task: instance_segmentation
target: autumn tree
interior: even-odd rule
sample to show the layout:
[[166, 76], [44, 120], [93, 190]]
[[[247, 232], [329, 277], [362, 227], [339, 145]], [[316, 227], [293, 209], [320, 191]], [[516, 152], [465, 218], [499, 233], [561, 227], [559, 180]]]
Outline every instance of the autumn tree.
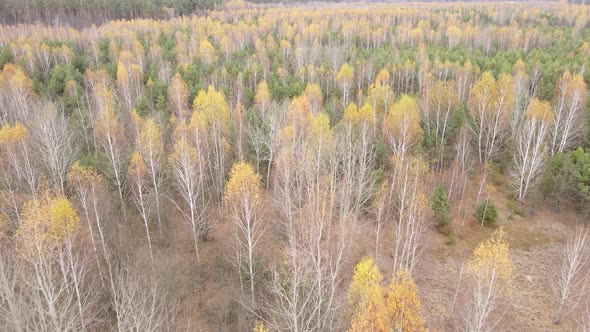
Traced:
[[550, 130], [553, 118], [549, 103], [533, 99], [530, 103], [527, 110], [526, 117], [516, 134], [516, 146], [514, 158], [514, 168], [511, 174], [511, 182], [514, 188], [519, 193], [517, 195], [519, 202], [523, 202], [525, 197], [530, 190], [538, 181], [539, 177], [542, 173], [547, 159], [546, 152], [546, 138]]
[[552, 107], [554, 124], [551, 129], [550, 138], [550, 151], [552, 155], [570, 148], [579, 140], [585, 121], [585, 108], [588, 95], [585, 82], [581, 73], [573, 74], [566, 70], [557, 83], [555, 99]]
[[365, 204], [371, 197], [376, 189], [375, 179], [372, 172], [376, 159], [376, 153], [374, 148], [376, 131], [376, 115], [371, 105], [367, 103], [359, 109], [354, 104], [350, 104], [346, 109], [336, 135], [336, 139], [342, 143], [334, 145], [340, 161], [342, 178], [339, 186], [340, 190], [340, 215], [358, 215]]
[[181, 123], [176, 129], [175, 141], [169, 160], [173, 174], [176, 192], [182, 199], [182, 204], [176, 204], [174, 197], [172, 201], [181, 212], [191, 229], [197, 261], [200, 265], [200, 256], [198, 243], [201, 238], [206, 238], [209, 228], [206, 211], [207, 203], [205, 195], [205, 178], [204, 161], [200, 159], [197, 150], [190, 142], [188, 138], [187, 128]]
[[146, 233], [150, 258], [153, 266], [153, 253], [151, 237], [149, 227], [149, 223], [152, 212], [152, 205], [154, 200], [155, 200], [152, 188], [148, 185], [150, 178], [147, 167], [141, 156], [136, 151], [131, 155], [131, 160], [127, 171], [133, 200], [142, 218]]
[[488, 164], [498, 153], [507, 140], [510, 116], [514, 105], [513, 85], [514, 85], [512, 76], [508, 74], [501, 75], [496, 81], [490, 72], [484, 72], [474, 85], [472, 89], [469, 104], [471, 119], [471, 129], [474, 136], [474, 143], [477, 149], [479, 163]]
[[436, 80], [432, 85], [429, 92], [426, 96], [426, 100], [422, 101], [424, 127], [426, 137], [437, 151], [437, 169], [442, 170], [445, 154], [445, 149], [450, 131], [449, 126], [452, 116], [458, 103], [458, 95], [455, 82], [451, 81], [440, 81]]
[[420, 125], [420, 117], [417, 105], [415, 99], [407, 95], [403, 95], [397, 103], [391, 105], [383, 126], [383, 133], [385, 138], [395, 157], [403, 161], [411, 148], [422, 138], [423, 131]]
[[254, 172], [253, 168], [248, 164], [244, 162], [239, 162], [233, 166], [225, 190], [224, 201], [229, 210], [229, 214], [235, 224], [237, 247], [237, 258], [240, 280], [248, 280], [251, 299], [252, 303], [255, 303], [255, 285], [258, 275], [255, 256], [258, 243], [266, 228], [263, 221], [263, 208], [264, 194], [261, 183], [260, 176]]
[[170, 106], [172, 113], [176, 115], [180, 119], [186, 119], [188, 116], [188, 109], [187, 105], [189, 96], [189, 92], [186, 84], [178, 72], [172, 79], [168, 87], [168, 99], [170, 102]]
[[476, 248], [466, 264], [465, 271], [468, 284], [465, 286], [465, 311], [464, 315], [465, 329], [469, 331], [488, 331], [496, 326], [501, 317], [495, 320], [492, 319], [492, 314], [497, 311], [501, 298], [510, 292], [510, 286], [513, 275], [514, 268], [511, 259], [509, 245], [506, 241], [503, 230], [499, 229], [492, 234], [491, 238], [479, 244]]
[[23, 289], [23, 296], [33, 303], [31, 314], [28, 318], [39, 328], [46, 330], [75, 331], [89, 328], [97, 317], [98, 313], [92, 310], [97, 304], [97, 285], [93, 284], [92, 274], [83, 251], [78, 254], [76, 240], [79, 234], [79, 224], [80, 220], [76, 211], [69, 200], [65, 196], [46, 193], [38, 198], [28, 202], [23, 209], [23, 220], [16, 234], [17, 249], [21, 255], [31, 272], [23, 281], [28, 288], [36, 291], [28, 293]]
[[213, 86], [209, 86], [207, 91], [200, 91], [194, 101], [193, 106], [194, 111], [191, 120], [195, 142], [199, 147], [200, 155], [207, 156], [203, 160], [208, 160], [207, 165], [207, 175], [210, 180], [215, 198], [220, 201], [223, 194], [227, 162], [229, 156], [230, 120], [230, 111], [228, 106], [222, 93], [217, 91]]
[[425, 215], [428, 202], [427, 194], [429, 182], [427, 175], [427, 165], [420, 158], [413, 158], [403, 163], [393, 156], [391, 163], [392, 169], [383, 183], [377, 194], [374, 207], [376, 215], [376, 252], [379, 252], [381, 233], [386, 226], [392, 233], [387, 235], [391, 236], [395, 241], [393, 249], [393, 272], [402, 269], [408, 269], [411, 273], [421, 255], [422, 238], [427, 227]]
[[127, 221], [126, 194], [126, 162], [128, 151], [128, 147], [123, 126], [121, 124], [115, 109], [115, 96], [111, 89], [104, 85], [100, 84], [95, 87], [95, 95], [98, 111], [98, 113], [94, 128], [96, 140], [98, 146], [107, 158], [109, 167], [108, 171], [104, 173], [110, 181], [116, 187], [120, 206], [122, 211], [124, 220]]
[[342, 102], [344, 108], [348, 103], [349, 96], [351, 88], [354, 82], [355, 77], [353, 68], [349, 64], [345, 63], [341, 67], [336, 76], [336, 82], [341, 88], [343, 93]]
[[0, 172], [2, 181], [2, 187], [5, 193], [5, 203], [11, 206], [6, 208], [7, 215], [12, 215], [16, 217], [16, 221], [20, 223], [20, 212], [21, 204], [17, 197], [22, 194], [34, 195], [37, 191], [37, 186], [39, 179], [39, 171], [32, 152], [31, 139], [28, 129], [20, 123], [16, 123], [13, 125], [6, 124], [0, 128], [0, 155], [3, 159], [0, 163], [2, 167]]
[[379, 269], [372, 258], [364, 257], [355, 267], [351, 283], [347, 294], [349, 306], [353, 309], [353, 319], [349, 331], [380, 331], [385, 330], [382, 314], [384, 313], [383, 289], [381, 284], [383, 277]]
[[388, 328], [394, 331], [427, 331], [424, 320], [421, 313], [421, 305], [416, 284], [407, 269], [402, 269], [394, 275], [385, 294], [385, 305], [387, 316]]
[[421, 305], [417, 292], [417, 288], [408, 270], [404, 269], [396, 272], [386, 290], [381, 286], [382, 276], [373, 259], [365, 257], [356, 265], [348, 292], [349, 303], [353, 311], [353, 318], [349, 331], [426, 331], [425, 324], [421, 314]]
[[151, 117], [141, 121], [141, 128], [137, 143], [137, 150], [143, 161], [146, 166], [146, 170], [151, 182], [150, 186], [153, 191], [154, 197], [155, 209], [160, 235], [162, 234], [162, 211], [161, 202], [163, 195], [163, 168], [165, 161], [162, 132], [161, 125], [156, 122], [155, 119]]
[[[74, 193], [77, 200], [82, 209], [83, 213], [88, 229], [99, 272], [102, 276], [102, 259], [106, 264], [109, 281], [113, 288], [112, 264], [111, 260], [112, 252], [109, 244], [110, 236], [106, 223], [105, 207], [109, 207], [104, 204], [104, 190], [101, 175], [91, 168], [85, 167], [75, 162], [68, 172], [67, 177], [68, 188]], [[100, 254], [98, 247], [97, 242], [100, 243]]]

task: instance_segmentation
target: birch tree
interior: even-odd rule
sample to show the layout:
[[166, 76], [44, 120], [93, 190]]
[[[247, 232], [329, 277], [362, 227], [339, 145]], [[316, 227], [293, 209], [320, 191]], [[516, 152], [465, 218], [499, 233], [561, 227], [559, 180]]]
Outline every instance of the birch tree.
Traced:
[[566, 70], [561, 77], [557, 84], [556, 91], [556, 96], [552, 107], [554, 122], [550, 136], [550, 151], [552, 155], [566, 150], [573, 147], [575, 143], [579, 140], [582, 133], [586, 117], [586, 111], [585, 107], [588, 94], [585, 81], [581, 73], [573, 74]]
[[154, 198], [152, 189], [148, 185], [149, 181], [150, 181], [147, 167], [140, 155], [136, 151], [132, 155], [128, 170], [128, 175], [133, 200], [141, 216], [146, 233], [150, 258], [152, 265], [154, 265], [152, 243], [149, 226], [150, 217], [152, 213], [152, 206]]
[[513, 159], [514, 165], [511, 175], [511, 182], [517, 193], [518, 200], [522, 203], [530, 190], [537, 182], [544, 169], [547, 159], [546, 139], [551, 127], [553, 116], [551, 112], [549, 103], [533, 99], [530, 103], [527, 109], [526, 117], [516, 134], [516, 147]]
[[200, 264], [199, 241], [207, 236], [209, 228], [206, 211], [207, 205], [205, 194], [204, 180], [205, 174], [203, 162], [200, 158], [196, 148], [192, 146], [187, 136], [185, 125], [179, 125], [176, 130], [176, 141], [169, 159], [174, 178], [176, 192], [182, 200], [181, 205], [175, 203], [174, 196], [172, 200], [182, 214], [190, 227], [193, 239], [194, 247], [198, 263]]
[[556, 306], [553, 320], [554, 324], [560, 324], [564, 316], [574, 310], [581, 300], [585, 293], [585, 289], [590, 271], [588, 269], [588, 248], [587, 244], [588, 236], [588, 228], [581, 226], [577, 226], [575, 233], [568, 238], [566, 243], [563, 248], [560, 267], [557, 277], [554, 281]]
[[383, 131], [384, 137], [395, 157], [403, 162], [410, 149], [422, 138], [423, 131], [420, 125], [420, 117], [417, 105], [415, 99], [407, 95], [403, 95], [398, 102], [394, 103], [390, 108], [384, 123]]
[[256, 251], [258, 243], [265, 230], [265, 227], [262, 216], [263, 200], [263, 191], [259, 175], [255, 173], [251, 166], [243, 161], [233, 166], [227, 183], [224, 197], [224, 201], [229, 210], [230, 218], [232, 218], [235, 224], [235, 233], [237, 244], [237, 257], [240, 280], [248, 280], [250, 296], [253, 305], [255, 302], [255, 284], [258, 278], [258, 271], [256, 267]]
[[465, 290], [465, 311], [464, 316], [465, 326], [465, 330], [474, 332], [485, 331], [493, 331], [497, 325], [502, 316], [496, 320], [492, 320], [492, 315], [498, 308], [500, 299], [508, 293], [513, 274], [514, 267], [511, 261], [509, 245], [506, 241], [502, 228], [492, 234], [491, 238], [479, 244], [467, 262], [465, 272], [468, 283]]
[[471, 91], [469, 106], [472, 122], [471, 130], [474, 136], [474, 143], [477, 149], [479, 164], [487, 164], [496, 156], [504, 144], [508, 136], [509, 121], [514, 102], [513, 87], [514, 83], [510, 74], [502, 74], [496, 81], [490, 72], [484, 72], [474, 85]]

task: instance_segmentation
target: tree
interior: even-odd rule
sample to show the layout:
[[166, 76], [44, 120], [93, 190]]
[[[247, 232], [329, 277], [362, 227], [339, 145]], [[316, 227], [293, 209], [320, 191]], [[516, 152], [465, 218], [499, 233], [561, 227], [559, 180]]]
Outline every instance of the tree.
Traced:
[[425, 125], [426, 137], [431, 140], [437, 151], [438, 169], [442, 170], [449, 131], [449, 124], [459, 100], [455, 82], [451, 81], [435, 81], [423, 101], [423, 116]]
[[355, 266], [351, 283], [348, 290], [348, 302], [353, 311], [353, 319], [349, 331], [382, 331], [384, 328], [381, 315], [384, 313], [383, 292], [381, 284], [383, 277], [373, 258], [365, 257]]
[[546, 138], [553, 120], [553, 116], [551, 112], [549, 103], [543, 102], [533, 99], [530, 103], [527, 110], [526, 117], [516, 133], [516, 147], [514, 157], [514, 167], [511, 173], [511, 182], [517, 193], [518, 200], [522, 203], [530, 190], [538, 181], [544, 169], [546, 162]]
[[418, 295], [418, 289], [408, 270], [403, 269], [395, 273], [385, 294], [385, 305], [387, 316], [389, 330], [398, 331], [428, 331], [425, 327], [425, 323], [421, 315], [421, 304]]
[[443, 228], [448, 227], [451, 221], [450, 210], [450, 204], [449, 200], [448, 195], [444, 187], [439, 183], [435, 188], [432, 198], [431, 208], [433, 212], [436, 224], [439, 228]]
[[20, 212], [21, 204], [17, 198], [21, 194], [36, 195], [39, 173], [37, 165], [33, 162], [33, 158], [30, 133], [25, 126], [18, 122], [13, 125], [6, 124], [0, 128], [0, 155], [1, 159], [0, 163], [1, 169], [0, 169], [2, 188], [6, 194], [5, 199], [10, 207], [6, 209], [6, 214], [16, 216], [17, 225], [20, 222]]
[[403, 162], [411, 147], [415, 145], [422, 137], [423, 132], [420, 123], [420, 117], [415, 99], [407, 95], [403, 95], [398, 102], [392, 104], [386, 117], [383, 129], [384, 136], [390, 147], [395, 157], [399, 159]]
[[348, 63], [342, 64], [342, 66], [336, 76], [336, 82], [341, 88], [343, 93], [342, 102], [343, 108], [348, 104], [348, 100], [351, 88], [355, 78], [354, 71], [352, 67]]
[[23, 260], [20, 264], [25, 264], [30, 270], [23, 282], [26, 286], [21, 296], [31, 301], [32, 311], [27, 319], [33, 322], [33, 326], [45, 330], [76, 331], [91, 327], [98, 314], [92, 310], [97, 304], [97, 285], [94, 285], [84, 252], [76, 253], [76, 239], [79, 235], [79, 216], [66, 196], [45, 193], [36, 199], [30, 201], [24, 206], [22, 223], [17, 231], [16, 238], [17, 249]]
[[395, 242], [393, 250], [393, 272], [402, 269], [408, 269], [411, 273], [421, 254], [422, 237], [428, 226], [425, 216], [425, 211], [428, 199], [426, 193], [429, 180], [427, 176], [427, 165], [420, 158], [413, 158], [403, 163], [399, 159], [392, 157], [392, 168], [391, 172], [383, 183], [379, 192], [375, 203], [377, 228], [376, 251], [378, 252], [381, 228], [390, 223], [391, 235]]
[[382, 332], [391, 331], [427, 331], [421, 313], [421, 306], [417, 292], [417, 288], [408, 270], [404, 269], [396, 272], [385, 292], [380, 284], [383, 278], [373, 259], [365, 257], [356, 265], [348, 292], [349, 304], [353, 311], [353, 317], [349, 331], [378, 331]]
[[509, 292], [514, 268], [511, 260], [509, 244], [506, 242], [503, 230], [501, 228], [495, 231], [489, 239], [479, 244], [467, 262], [465, 269], [469, 284], [466, 286], [465, 293], [466, 297], [465, 304], [466, 308], [464, 316], [465, 324], [465, 329], [469, 331], [486, 331], [493, 330], [497, 324], [499, 320], [491, 321], [491, 314], [497, 309], [500, 299]]
[[489, 163], [498, 153], [506, 140], [509, 126], [510, 114], [513, 108], [514, 103], [513, 86], [513, 79], [511, 75], [507, 74], [501, 75], [496, 81], [490, 72], [484, 72], [474, 85], [471, 91], [469, 106], [471, 118], [471, 129], [474, 136], [478, 154], [479, 162], [483, 164]]
[[352, 103], [346, 109], [336, 135], [338, 143], [334, 145], [341, 169], [339, 173], [341, 174], [339, 189], [340, 197], [339, 201], [340, 209], [340, 215], [344, 216], [348, 215], [356, 217], [375, 192], [377, 185], [372, 171], [376, 161], [375, 143], [376, 127], [376, 115], [371, 105], [367, 103], [359, 109]]
[[32, 124], [31, 133], [34, 140], [37, 152], [41, 158], [41, 163], [47, 174], [51, 180], [52, 184], [62, 192], [64, 192], [64, 186], [67, 171], [74, 159], [77, 149], [75, 145], [73, 136], [68, 125], [67, 120], [62, 112], [59, 112], [56, 106], [50, 103], [45, 106], [36, 113], [34, 121]]
[[152, 200], [154, 200], [153, 193], [147, 185], [149, 176], [147, 167], [140, 155], [136, 151], [131, 155], [131, 160], [128, 169], [128, 174], [127, 176], [130, 182], [131, 191], [133, 195], [133, 200], [142, 218], [146, 233], [151, 263], [154, 264], [152, 244], [149, 227], [149, 221], [151, 213], [151, 208]]
[[570, 148], [571, 148], [581, 136], [586, 117], [586, 112], [585, 107], [588, 94], [585, 81], [581, 73], [573, 74], [566, 70], [561, 77], [557, 84], [556, 91], [556, 96], [552, 107], [554, 124], [551, 130], [550, 139], [550, 151], [552, 155]]
[[233, 166], [225, 189], [224, 202], [228, 206], [230, 217], [234, 220], [236, 228], [237, 255], [240, 280], [245, 279], [249, 281], [250, 294], [252, 303], [255, 303], [255, 283], [258, 277], [258, 272], [256, 268], [255, 253], [258, 242], [263, 234], [265, 229], [263, 218], [263, 191], [261, 183], [260, 176], [254, 172], [253, 168], [248, 164], [244, 162], [239, 162]]
[[573, 197], [572, 179], [573, 175], [572, 161], [569, 154], [565, 153], [558, 153], [550, 158], [541, 184], [544, 198], [548, 198], [553, 202], [555, 212], [559, 212], [561, 208], [562, 202], [566, 202]]
[[188, 103], [189, 92], [186, 84], [178, 72], [172, 79], [168, 87], [168, 99], [170, 102], [170, 107], [172, 111], [179, 119], [184, 121], [188, 117], [187, 113], [188, 113], [187, 101]]
[[266, 82], [262, 81], [263, 82], [258, 83], [256, 92], [255, 97], [255, 104], [259, 112], [264, 116], [269, 108], [270, 104], [272, 101], [272, 97], [269, 91], [268, 86]]
[[147, 331], [145, 332], [176, 331], [178, 327], [176, 321], [177, 305], [171, 297], [170, 293], [161, 281], [154, 280], [154, 277], [147, 273], [141, 273], [136, 269], [126, 268], [122, 268], [116, 276], [116, 289], [113, 295], [114, 309], [116, 316], [117, 329], [120, 331]]
[[[95, 170], [85, 167], [75, 162], [70, 169], [67, 175], [68, 186], [76, 196], [78, 202], [82, 208], [89, 232], [99, 272], [102, 277], [101, 262], [100, 258], [104, 259], [107, 266], [108, 279], [113, 289], [114, 286], [113, 281], [111, 257], [111, 252], [108, 244], [107, 231], [104, 218], [105, 213], [103, 209], [105, 208], [103, 195], [102, 178]], [[96, 243], [97, 239], [100, 243], [101, 253], [99, 254]], [[98, 231], [98, 240], [96, 237], [95, 232]]]
[[151, 189], [153, 190], [156, 216], [158, 223], [158, 230], [162, 235], [161, 198], [163, 195], [163, 182], [164, 150], [163, 146], [162, 127], [151, 117], [141, 121], [141, 128], [137, 143], [137, 150], [147, 168], [146, 167], [147, 174], [151, 181]]
[[192, 146], [187, 137], [186, 129], [183, 125], [179, 125], [173, 150], [169, 158], [175, 182], [176, 193], [182, 198], [184, 204], [180, 205], [176, 204], [173, 197], [172, 200], [182, 214], [189, 225], [192, 233], [197, 262], [200, 264], [200, 258], [198, 242], [202, 238], [206, 238], [209, 228], [206, 211], [207, 205], [205, 194], [204, 178], [205, 174], [203, 162], [198, 155], [197, 149]]
[[198, 147], [199, 155], [206, 154], [208, 177], [212, 186], [214, 196], [219, 201], [221, 201], [225, 179], [227, 160], [229, 154], [230, 114], [229, 107], [222, 93], [218, 92], [213, 86], [209, 86], [207, 92], [200, 90], [194, 101], [193, 106], [194, 111], [191, 120], [195, 143]]
[[555, 285], [557, 307], [554, 316], [553, 324], [560, 324], [563, 316], [576, 308], [582, 298], [588, 279], [588, 249], [587, 245], [588, 235], [588, 229], [582, 226], [578, 226], [574, 234], [569, 237], [563, 248], [563, 254], [559, 271], [557, 277], [554, 281]]
[[110, 168], [109, 172], [104, 172], [117, 189], [119, 201], [123, 214], [124, 221], [127, 221], [127, 212], [125, 198], [126, 172], [125, 172], [127, 152], [127, 143], [125, 139], [124, 130], [117, 118], [117, 113], [115, 113], [115, 100], [113, 92], [104, 85], [100, 84], [95, 87], [96, 100], [98, 111], [95, 127], [95, 136], [101, 149], [108, 159], [108, 164]]

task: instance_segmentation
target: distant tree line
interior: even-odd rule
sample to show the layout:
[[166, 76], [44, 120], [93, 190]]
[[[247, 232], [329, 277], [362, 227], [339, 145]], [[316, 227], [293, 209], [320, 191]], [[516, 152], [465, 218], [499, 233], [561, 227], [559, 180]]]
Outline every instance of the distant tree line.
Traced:
[[40, 22], [50, 24], [67, 24], [77, 26], [92, 24], [98, 24], [117, 19], [152, 18], [165, 18], [170, 16], [187, 15], [199, 10], [214, 9], [223, 0], [2, 0], [0, 4], [0, 21], [5, 24], [26, 23]]

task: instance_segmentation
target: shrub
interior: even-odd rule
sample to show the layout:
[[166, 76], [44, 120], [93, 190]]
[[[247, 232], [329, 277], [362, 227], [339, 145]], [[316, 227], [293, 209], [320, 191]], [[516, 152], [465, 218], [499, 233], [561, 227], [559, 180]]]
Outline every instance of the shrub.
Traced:
[[498, 213], [497, 208], [490, 199], [486, 199], [486, 200], [478, 204], [476, 208], [475, 216], [479, 222], [490, 226], [495, 224], [497, 220]]

